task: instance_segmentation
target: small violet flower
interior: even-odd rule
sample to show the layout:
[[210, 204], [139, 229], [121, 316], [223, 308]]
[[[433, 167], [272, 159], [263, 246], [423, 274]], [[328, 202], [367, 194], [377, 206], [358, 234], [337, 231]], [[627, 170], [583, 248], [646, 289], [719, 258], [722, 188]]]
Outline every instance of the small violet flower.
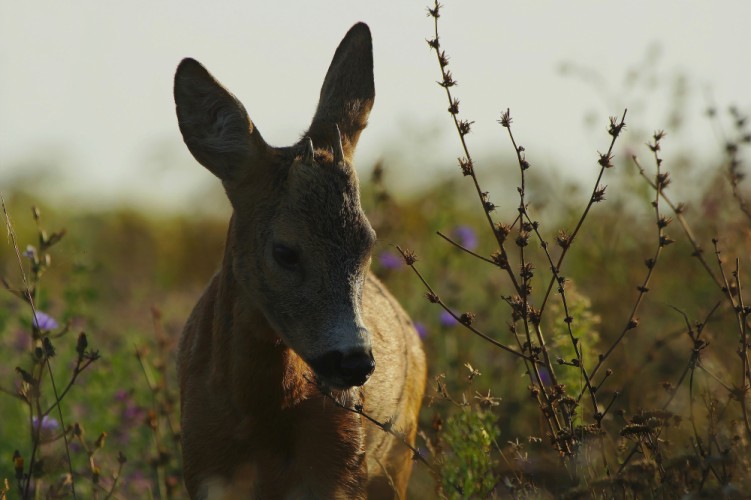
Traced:
[[385, 269], [391, 270], [400, 268], [404, 262], [403, 258], [392, 251], [387, 250], [379, 254], [378, 259], [380, 265]]
[[426, 338], [427, 334], [427, 329], [425, 325], [423, 323], [419, 322], [415, 322], [414, 327], [418, 334], [419, 338], [424, 340]]
[[439, 319], [442, 326], [446, 327], [450, 327], [455, 326], [458, 322], [448, 311], [444, 310], [440, 313]]
[[552, 378], [550, 374], [547, 370], [546, 368], [542, 367], [539, 369], [540, 379], [544, 386], [550, 386], [552, 383]]
[[41, 330], [45, 331], [54, 330], [59, 326], [56, 320], [47, 314], [43, 312], [39, 311], [35, 311], [34, 326]]
[[59, 422], [55, 419], [51, 417], [47, 416], [42, 417], [40, 425], [37, 415], [32, 418], [32, 424], [35, 431], [39, 427], [40, 436], [42, 440], [52, 439], [56, 433], [60, 428]]
[[124, 389], [118, 389], [115, 393], [113, 397], [114, 400], [118, 402], [127, 402], [130, 398], [130, 393]]
[[473, 250], [477, 248], [478, 244], [478, 240], [477, 236], [475, 232], [471, 227], [465, 225], [461, 225], [453, 228], [452, 234], [458, 241], [462, 246], [469, 250]]
[[27, 245], [26, 250], [21, 254], [25, 257], [31, 260], [35, 260], [34, 259], [37, 254], [37, 249], [32, 245]]
[[129, 428], [136, 425], [143, 420], [146, 413], [145, 409], [139, 406], [133, 398], [131, 392], [121, 389], [116, 391], [113, 397], [116, 404], [118, 404], [121, 424], [116, 439], [122, 442], [127, 442], [130, 437]]

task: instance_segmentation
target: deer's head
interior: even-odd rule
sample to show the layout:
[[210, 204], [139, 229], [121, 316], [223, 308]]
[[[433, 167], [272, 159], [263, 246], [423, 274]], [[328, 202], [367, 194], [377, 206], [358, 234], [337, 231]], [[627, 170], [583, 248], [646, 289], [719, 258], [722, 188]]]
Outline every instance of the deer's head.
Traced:
[[236, 303], [261, 310], [266, 319], [287, 345], [303, 358], [324, 383], [340, 389], [364, 384], [375, 367], [369, 333], [362, 320], [362, 292], [376, 236], [360, 206], [358, 183], [352, 164], [354, 150], [374, 100], [372, 49], [369, 28], [360, 22], [349, 31], [337, 49], [322, 86], [319, 103], [309, 130], [295, 146], [278, 148], [267, 145], [240, 102], [211, 76], [201, 64], [189, 58], [182, 61], [177, 70], [174, 91], [178, 120], [185, 143], [195, 158], [221, 180], [234, 211], [228, 241], [233, 273], [243, 295]]

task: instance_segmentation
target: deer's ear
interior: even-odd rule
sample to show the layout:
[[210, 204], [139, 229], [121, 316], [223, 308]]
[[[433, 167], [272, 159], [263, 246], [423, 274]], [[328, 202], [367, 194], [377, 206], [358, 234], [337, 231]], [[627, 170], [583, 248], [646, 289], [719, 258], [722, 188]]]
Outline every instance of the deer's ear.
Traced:
[[197, 161], [225, 182], [235, 181], [246, 174], [244, 166], [250, 161], [257, 161], [267, 154], [269, 148], [252, 122], [240, 101], [215, 80], [211, 74], [198, 62], [187, 57], [179, 65], [176, 72], [174, 86], [174, 95], [179, 126], [185, 143]]
[[336, 128], [337, 124], [341, 133], [342, 147], [345, 158], [351, 160], [360, 134], [367, 124], [367, 120], [374, 101], [375, 94], [374, 85], [372, 44], [370, 30], [366, 24], [358, 23], [352, 27], [342, 40], [334, 55], [323, 84], [317, 109], [307, 136], [311, 138], [316, 147], [325, 147], [334, 148], [338, 139]]

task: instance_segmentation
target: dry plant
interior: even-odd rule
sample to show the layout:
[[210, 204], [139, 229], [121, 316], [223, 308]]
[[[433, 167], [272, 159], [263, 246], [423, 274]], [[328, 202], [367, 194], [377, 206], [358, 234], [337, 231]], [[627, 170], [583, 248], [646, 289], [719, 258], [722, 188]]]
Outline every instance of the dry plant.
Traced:
[[[644, 262], [645, 269], [618, 334], [603, 347], [589, 344], [591, 340], [577, 324], [581, 319], [572, 311], [571, 282], [565, 272], [566, 257], [572, 252], [595, 205], [604, 201], [607, 186], [603, 184], [606, 172], [614, 166], [614, 146], [626, 127], [626, 112], [609, 120], [607, 148], [595, 158], [600, 169], [589, 197], [572, 231], [557, 230], [551, 246], [541, 223], [528, 203], [526, 173], [531, 167], [526, 151], [513, 134], [510, 109], [501, 113], [499, 123], [506, 131], [519, 165], [518, 206], [509, 224], [498, 220], [489, 193], [482, 188], [467, 141], [473, 122], [460, 116], [460, 101], [454, 94], [457, 81], [449, 69], [449, 58], [440, 40], [439, 27], [442, 6], [436, 1], [427, 11], [434, 23], [434, 37], [426, 42], [435, 53], [441, 74], [438, 84], [445, 90], [449, 111], [464, 154], [457, 160], [462, 174], [471, 179], [489, 229], [498, 248], [489, 256], [481, 255], [440, 231], [438, 235], [465, 253], [496, 268], [505, 277], [512, 292], [501, 298], [508, 308], [509, 343], [497, 332], [482, 331], [473, 312], [460, 312], [445, 301], [420, 270], [415, 252], [397, 246], [406, 264], [424, 285], [428, 301], [437, 305], [470, 332], [524, 364], [531, 400], [538, 407], [548, 441], [567, 485], [537, 485], [526, 475], [522, 444], [504, 448], [492, 443], [510, 471], [504, 477], [476, 460], [492, 451], [488, 446], [456, 441], [446, 451], [447, 431], [444, 422], [434, 423], [435, 436], [427, 439], [439, 480], [437, 487], [441, 496], [544, 496], [624, 498], [643, 494], [676, 496], [717, 492], [733, 498], [751, 487], [749, 468], [751, 437], [748, 394], [751, 383], [748, 357], [750, 308], [742, 295], [741, 258], [733, 256], [729, 264], [722, 257], [720, 237], [713, 239], [715, 262], [707, 259], [684, 215], [686, 205], [674, 204], [665, 192], [671, 180], [660, 153], [666, 132], [656, 131], [648, 145], [654, 168], [649, 174], [636, 157], [632, 160], [653, 191], [653, 252]], [[676, 219], [700, 264], [724, 297], [699, 314], [702, 319], [692, 325], [688, 314], [678, 310], [685, 324], [684, 334], [691, 342], [687, 363], [675, 383], [661, 383], [668, 397], [660, 408], [613, 412], [621, 392], [613, 390], [609, 398], [603, 398], [615, 367], [609, 366], [611, 355], [622, 347], [624, 340], [650, 320], [639, 316], [667, 247], [675, 241], [666, 230]], [[716, 314], [730, 311], [735, 319], [738, 362], [736, 381], [729, 381], [703, 364], [709, 344], [704, 330]], [[484, 416], [501, 398], [477, 393], [474, 402], [450, 394], [441, 374], [436, 379], [435, 399], [442, 399], [461, 409], [459, 414], [483, 416], [468, 423], [493, 435], [493, 422]], [[749, 217], [748, 205], [740, 190], [741, 172], [740, 145], [750, 142], [743, 116], [733, 110], [737, 136], [727, 142], [727, 170], [733, 196], [742, 212]], [[667, 437], [672, 428], [680, 428], [683, 417], [671, 405], [681, 389], [689, 392], [691, 437], [674, 438], [685, 446], [674, 445]], [[724, 398], [705, 392], [706, 418], [698, 419], [695, 413], [695, 372], [702, 371], [725, 394]], [[553, 346], [561, 343], [543, 330], [543, 324], [563, 324], [573, 357], [565, 358]], [[454, 482], [457, 475], [446, 465], [457, 456], [467, 456], [466, 462], [458, 465], [464, 475], [474, 478], [460, 485]], [[575, 393], [562, 380], [570, 380], [572, 370], [583, 383]], [[560, 317], [551, 318], [551, 302], [558, 300]], [[591, 362], [582, 352], [602, 350]], [[470, 382], [480, 370], [468, 364]], [[507, 454], [517, 454], [517, 460], [508, 460]], [[665, 214], [665, 205], [674, 213]], [[532, 293], [540, 285], [542, 293]]]

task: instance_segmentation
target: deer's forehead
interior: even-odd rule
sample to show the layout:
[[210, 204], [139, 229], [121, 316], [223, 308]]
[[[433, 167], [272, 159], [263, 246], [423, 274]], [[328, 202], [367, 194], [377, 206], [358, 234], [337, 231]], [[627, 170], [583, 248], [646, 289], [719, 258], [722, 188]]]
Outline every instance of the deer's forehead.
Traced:
[[358, 184], [353, 172], [348, 168], [344, 169], [326, 165], [318, 166], [293, 165], [287, 177], [285, 189], [285, 201], [281, 214], [287, 226], [296, 226], [302, 228], [312, 236], [319, 237], [331, 243], [358, 251], [362, 249], [369, 250], [375, 240], [375, 235], [360, 205]]
[[308, 165], [297, 164], [290, 168], [285, 185], [287, 207], [294, 211], [317, 213], [317, 217], [324, 217], [328, 218], [346, 216], [351, 213], [360, 211], [359, 194], [356, 177], [343, 170], [328, 166]]

